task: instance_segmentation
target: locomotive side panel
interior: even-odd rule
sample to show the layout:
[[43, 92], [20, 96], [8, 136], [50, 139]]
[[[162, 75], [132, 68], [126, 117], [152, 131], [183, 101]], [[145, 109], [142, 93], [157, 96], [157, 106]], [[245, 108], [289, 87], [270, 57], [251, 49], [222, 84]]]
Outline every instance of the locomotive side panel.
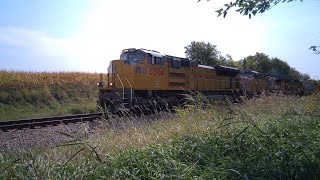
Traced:
[[155, 67], [148, 65], [140, 65], [135, 68], [136, 69], [134, 74], [135, 78], [134, 84], [134, 89], [139, 90], [164, 90], [168, 89], [168, 69], [164, 67]]
[[[178, 69], [170, 67], [168, 68], [169, 70], [168, 81], [169, 85], [168, 90], [189, 90], [192, 86], [193, 85], [191, 81], [190, 83], [190, 80], [189, 76], [193, 74], [193, 72], [191, 69], [185, 68], [180, 68]], [[191, 84], [191, 86], [189, 85]]]

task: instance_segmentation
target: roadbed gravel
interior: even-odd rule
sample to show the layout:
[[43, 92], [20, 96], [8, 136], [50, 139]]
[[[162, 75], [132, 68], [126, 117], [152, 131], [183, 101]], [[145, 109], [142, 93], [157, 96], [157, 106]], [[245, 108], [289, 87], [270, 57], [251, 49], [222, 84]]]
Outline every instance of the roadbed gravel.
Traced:
[[96, 120], [92, 122], [83, 122], [67, 124], [68, 125], [60, 124], [56, 126], [37, 127], [33, 129], [28, 128], [20, 130], [11, 130], [7, 132], [0, 132], [0, 152], [15, 151], [23, 151], [30, 150], [36, 148], [47, 148], [55, 146], [74, 139], [75, 138], [82, 138], [86, 133], [90, 136], [97, 135], [95, 134], [101, 133], [102, 127], [100, 121]]
[[0, 152], [21, 151], [28, 151], [34, 149], [55, 147], [55, 146], [63, 144], [76, 138], [84, 138], [86, 135], [89, 139], [92, 138], [96, 138], [102, 135], [107, 132], [111, 128], [118, 128], [122, 129], [133, 124], [136, 126], [157, 120], [167, 120], [175, 116], [175, 115], [169, 113], [165, 114], [152, 115], [136, 118], [118, 118], [113, 120], [113, 124], [108, 121], [95, 120], [91, 122], [82, 122], [66, 124], [60, 124], [55, 126], [37, 127], [33, 129], [28, 128], [20, 130], [11, 130], [7, 132], [2, 132], [0, 129]]

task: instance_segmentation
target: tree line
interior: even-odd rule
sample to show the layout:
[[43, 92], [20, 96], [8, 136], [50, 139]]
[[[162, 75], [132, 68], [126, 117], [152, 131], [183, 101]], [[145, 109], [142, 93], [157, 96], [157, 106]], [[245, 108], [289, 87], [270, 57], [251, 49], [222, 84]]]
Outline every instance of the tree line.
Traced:
[[228, 54], [224, 56], [217, 48], [217, 46], [212, 44], [209, 42], [198, 42], [194, 41], [185, 47], [185, 54], [188, 59], [195, 60], [202, 64], [214, 66], [217, 65], [223, 65], [237, 68], [241, 70], [251, 70], [255, 71], [276, 77], [281, 78], [293, 79], [297, 79], [305, 81], [310, 79], [310, 76], [308, 74], [302, 73], [297, 70], [293, 67], [290, 66], [287, 62], [276, 57], [270, 57], [264, 53], [258, 52], [256, 54], [248, 56], [242, 59], [237, 61], [233, 59], [231, 55]]

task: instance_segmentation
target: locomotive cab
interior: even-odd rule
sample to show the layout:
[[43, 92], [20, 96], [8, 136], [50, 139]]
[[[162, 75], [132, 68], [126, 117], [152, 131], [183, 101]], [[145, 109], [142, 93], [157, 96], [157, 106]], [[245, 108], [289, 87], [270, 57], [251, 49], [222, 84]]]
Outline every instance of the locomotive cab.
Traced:
[[160, 65], [164, 65], [165, 61], [166, 60], [162, 57], [165, 55], [159, 53], [158, 51], [144, 49], [140, 49], [130, 48], [131, 49], [126, 49], [122, 51], [122, 53], [120, 57], [120, 60], [124, 61], [125, 64], [128, 64], [133, 66], [141, 64]]
[[145, 60], [145, 53], [142, 53], [144, 52], [131, 48], [133, 49], [127, 49], [123, 50], [121, 55], [120, 56], [120, 60], [124, 61], [125, 65], [126, 64], [132, 65], [143, 64]]
[[[144, 49], [139, 49], [132, 48], [128, 49], [124, 49], [121, 54], [119, 60], [114, 60], [110, 62], [108, 69], [108, 73], [105, 79], [101, 78], [99, 85], [99, 102], [101, 106], [106, 106], [103, 104], [107, 104], [107, 106], [119, 106], [119, 104], [125, 105], [125, 107], [131, 107], [137, 101], [142, 101], [147, 97], [155, 96], [152, 94], [158, 90], [162, 90], [166, 88], [165, 86], [167, 81], [167, 64], [165, 60], [164, 55], [156, 51]], [[113, 109], [119, 109], [118, 107]], [[146, 100], [149, 101], [150, 99]]]

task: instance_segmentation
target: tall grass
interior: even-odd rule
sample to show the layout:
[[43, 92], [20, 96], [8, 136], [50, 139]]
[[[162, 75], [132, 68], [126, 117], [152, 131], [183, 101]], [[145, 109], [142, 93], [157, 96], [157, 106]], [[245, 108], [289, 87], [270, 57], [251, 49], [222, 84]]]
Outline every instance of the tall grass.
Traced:
[[145, 119], [145, 117], [132, 117], [131, 120], [121, 118], [115, 119], [121, 126], [109, 126], [116, 122], [109, 122], [105, 124], [105, 132], [91, 139], [84, 133], [84, 139], [76, 139], [67, 146], [59, 147], [52, 150], [45, 150], [40, 153], [33, 152], [24, 154], [1, 154], [0, 174], [3, 178], [34, 179], [132, 179], [237, 179], [317, 179], [320, 175], [320, 94], [306, 97], [282, 96], [264, 96], [259, 99], [248, 100], [241, 104], [214, 103], [210, 105], [195, 101], [193, 105], [177, 110], [177, 115], [162, 113], [153, 116], [155, 120]]

